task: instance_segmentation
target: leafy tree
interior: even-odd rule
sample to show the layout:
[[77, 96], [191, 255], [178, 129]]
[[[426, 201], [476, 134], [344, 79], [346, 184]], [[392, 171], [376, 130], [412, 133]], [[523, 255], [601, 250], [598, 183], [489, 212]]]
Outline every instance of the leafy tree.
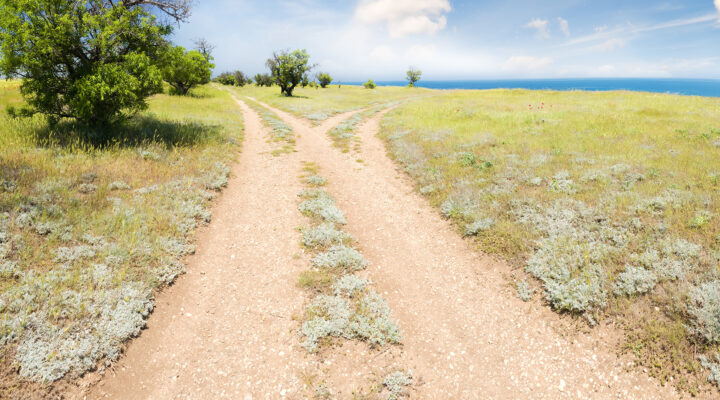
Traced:
[[416, 82], [420, 80], [421, 79], [422, 71], [413, 67], [410, 67], [406, 74], [407, 74], [406, 78], [409, 82], [409, 87], [414, 87]]
[[332, 81], [333, 80], [331, 76], [327, 73], [319, 73], [317, 77], [317, 79], [319, 83], [322, 88], [326, 88]]
[[296, 50], [292, 52], [287, 51], [275, 52], [269, 60], [265, 63], [270, 70], [274, 82], [280, 86], [281, 92], [287, 96], [291, 96], [294, 89], [304, 81], [307, 81], [307, 74], [312, 70], [313, 66], [309, 64], [309, 54], [304, 50]]
[[176, 94], [186, 95], [191, 88], [197, 85], [209, 82], [214, 65], [209, 62], [198, 50], [187, 51], [182, 47], [178, 46], [169, 50], [165, 57], [165, 64], [162, 71], [164, 80], [168, 82], [173, 88]]
[[375, 89], [376, 87], [376, 85], [372, 79], [369, 79], [368, 81], [363, 84], [363, 86], [367, 89]]
[[235, 78], [236, 83], [234, 83], [238, 86], [244, 86], [244, 85], [252, 83], [252, 79], [244, 74], [242, 71], [238, 70], [233, 73]]
[[231, 86], [236, 85], [236, 78], [234, 74], [229, 72], [225, 72], [215, 77], [215, 81], [221, 84]]
[[213, 61], [212, 53], [216, 47], [209, 42], [205, 38], [200, 38], [195, 41], [195, 49], [199, 52], [205, 57], [207, 61]]
[[151, 7], [178, 22], [188, 18], [190, 10], [189, 0], [130, 0], [123, 2], [100, 0], [0, 0], [0, 74], [22, 78], [21, 91], [32, 112], [42, 113], [50, 116], [52, 121], [65, 117], [71, 117], [93, 126], [111, 124], [147, 107], [145, 98], [162, 90], [162, 76], [158, 63], [167, 47], [164, 37], [171, 32], [170, 23], [159, 23], [150, 11]]

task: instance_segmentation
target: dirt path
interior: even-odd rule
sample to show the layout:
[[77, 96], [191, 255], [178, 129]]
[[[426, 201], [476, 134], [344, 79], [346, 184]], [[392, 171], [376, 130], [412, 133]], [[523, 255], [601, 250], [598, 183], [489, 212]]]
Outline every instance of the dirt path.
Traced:
[[[296, 130], [298, 153], [273, 158], [257, 113], [240, 103], [245, 117], [246, 137], [243, 152], [228, 187], [213, 209], [213, 223], [200, 234], [196, 254], [188, 260], [188, 274], [159, 296], [156, 309], [141, 337], [133, 341], [124, 357], [91, 392], [87, 398], [169, 399], [173, 398], [302, 399], [310, 397], [312, 382], [324, 382], [339, 399], [366, 390], [394, 368], [413, 369], [416, 382], [410, 394], [417, 399], [613, 398], [630, 399], [676, 398], [674, 393], [653, 383], [644, 375], [625, 372], [624, 361], [595, 345], [596, 332], [575, 343], [555, 332], [560, 319], [545, 308], [517, 300], [502, 277], [510, 268], [476, 253], [425, 200], [413, 192], [410, 180], [387, 158], [383, 143], [375, 137], [381, 113], [362, 126], [362, 165], [352, 153], [344, 154], [333, 147], [325, 132], [350, 114], [337, 116], [318, 127], [276, 109], [272, 109]], [[387, 300], [403, 334], [403, 345], [378, 352], [354, 342], [310, 356], [299, 346], [297, 317], [310, 297], [294, 285], [300, 272], [309, 268], [308, 256], [299, 248], [297, 227], [306, 223], [296, 209], [301, 161], [315, 161], [329, 182], [328, 189], [348, 218], [346, 230], [358, 239], [361, 251], [371, 263], [366, 273]]]

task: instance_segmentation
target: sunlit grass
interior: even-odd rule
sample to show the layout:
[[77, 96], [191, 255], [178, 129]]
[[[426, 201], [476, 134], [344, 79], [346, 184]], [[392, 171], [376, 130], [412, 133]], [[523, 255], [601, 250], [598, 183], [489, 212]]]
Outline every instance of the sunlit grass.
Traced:
[[550, 304], [557, 309], [584, 315], [591, 323], [610, 317], [627, 329], [640, 364], [651, 367], [651, 373], [665, 380], [674, 375], [676, 385], [694, 391], [704, 380], [702, 369], [690, 348], [710, 354], [717, 351], [718, 343], [708, 343], [692, 328], [677, 330], [677, 326], [694, 326], [687, 313], [692, 289], [720, 276], [720, 99], [626, 92], [567, 92], [512, 90], [483, 91], [452, 91], [402, 105], [383, 120], [382, 136], [388, 140], [392, 154], [416, 180], [418, 189], [458, 225], [458, 231], [474, 236], [479, 248], [507, 259], [537, 278]]
[[[42, 117], [12, 119], [4, 111], [5, 105], [22, 105], [16, 82], [0, 81], [0, 344], [4, 370], [11, 364], [19, 365], [20, 376], [37, 381], [51, 381], [66, 375], [75, 376], [94, 366], [99, 359], [116, 359], [123, 342], [142, 328], [156, 289], [169, 283], [184, 270], [182, 257], [194, 251], [193, 236], [196, 225], [210, 221], [209, 202], [226, 183], [230, 165], [239, 149], [243, 132], [241, 114], [228, 93], [207, 86], [194, 89], [190, 97], [159, 95], [150, 99], [150, 109], [113, 131], [109, 140], [95, 141], [99, 136], [67, 121], [50, 128]], [[4, 397], [6, 386], [0, 384], [0, 397]]]

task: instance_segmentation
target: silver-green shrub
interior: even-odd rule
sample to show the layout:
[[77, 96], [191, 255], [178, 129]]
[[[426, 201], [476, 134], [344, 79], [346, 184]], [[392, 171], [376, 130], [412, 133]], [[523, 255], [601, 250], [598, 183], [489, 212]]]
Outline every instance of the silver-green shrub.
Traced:
[[490, 229], [494, 224], [494, 219], [490, 218], [483, 218], [466, 225], [464, 234], [467, 236], [471, 236], [476, 235], [482, 231]]
[[326, 178], [313, 174], [306, 179], [306, 183], [309, 185], [314, 186], [322, 186], [326, 185], [327, 181]]
[[324, 194], [302, 201], [298, 207], [299, 211], [305, 215], [310, 217], [319, 218], [327, 222], [332, 222], [341, 224], [345, 224], [346, 220], [343, 212], [336, 207], [333, 199], [326, 192], [321, 192]]
[[383, 385], [386, 387], [389, 392], [388, 400], [396, 400], [402, 397], [406, 394], [405, 388], [413, 383], [412, 371], [405, 372], [401, 371], [395, 371], [386, 376], [383, 381]]
[[619, 274], [615, 282], [615, 287], [614, 294], [617, 296], [630, 296], [638, 294], [644, 294], [650, 292], [655, 286], [657, 282], [657, 277], [654, 272], [641, 267], [631, 266], [626, 266], [626, 270]]
[[351, 248], [341, 244], [342, 245], [334, 245], [325, 252], [318, 254], [312, 261], [313, 266], [321, 268], [338, 269], [343, 269], [351, 271], [356, 271], [366, 268], [368, 262], [359, 252]]
[[516, 286], [517, 294], [520, 299], [526, 302], [532, 300], [535, 291], [526, 280], [517, 281]]
[[114, 181], [109, 184], [108, 188], [113, 191], [118, 190], [129, 190], [130, 186], [126, 183], [123, 181]]
[[688, 306], [688, 312], [692, 318], [690, 328], [692, 332], [703, 338], [710, 343], [720, 343], [720, 280], [716, 280], [693, 287], [689, 293], [690, 303]]
[[355, 295], [364, 291], [367, 286], [369, 282], [365, 279], [358, 277], [354, 275], [345, 275], [337, 280], [332, 286], [333, 293], [337, 296], [342, 296], [348, 298], [356, 297]]
[[351, 242], [354, 240], [351, 235], [336, 229], [333, 223], [329, 222], [325, 222], [313, 228], [303, 229], [302, 234], [302, 243], [307, 247], [314, 248], [325, 247], [337, 244], [346, 244]]
[[709, 370], [708, 382], [715, 383], [720, 389], [720, 354], [715, 354], [714, 361], [706, 356], [700, 356], [701, 365], [706, 369]]

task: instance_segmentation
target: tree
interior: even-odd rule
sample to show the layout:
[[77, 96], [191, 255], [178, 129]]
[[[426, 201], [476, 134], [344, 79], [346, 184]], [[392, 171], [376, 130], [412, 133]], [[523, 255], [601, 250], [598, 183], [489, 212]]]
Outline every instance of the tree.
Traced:
[[319, 83], [322, 88], [326, 88], [332, 81], [333, 80], [331, 76], [327, 73], [319, 73], [317, 77], [317, 79]]
[[307, 81], [307, 75], [314, 66], [309, 65], [309, 54], [304, 50], [296, 50], [292, 52], [287, 51], [275, 52], [270, 59], [267, 60], [266, 65], [270, 69], [273, 80], [280, 86], [281, 92], [287, 96], [291, 96], [294, 89], [304, 81]]
[[146, 107], [146, 98], [162, 90], [162, 76], [158, 64], [168, 47], [164, 38], [172, 31], [170, 23], [159, 23], [150, 11], [151, 7], [178, 22], [185, 20], [190, 14], [189, 0], [129, 0], [125, 2], [98, 0], [0, 0], [0, 74], [22, 78], [21, 91], [32, 112], [42, 113], [51, 116], [51, 122], [68, 116], [93, 126], [112, 124]]
[[369, 79], [368, 81], [363, 84], [363, 86], [367, 89], [375, 89], [376, 87], [376, 85], [372, 79]]
[[252, 79], [248, 77], [241, 71], [237, 70], [233, 74], [235, 78], [236, 85], [241, 87], [247, 84], [248, 84], [252, 83]]
[[267, 74], [261, 74], [259, 73], [255, 75], [254, 79], [257, 86], [265, 86], [269, 87], [273, 85], [273, 79], [271, 75]]
[[414, 87], [416, 82], [420, 80], [421, 79], [422, 71], [413, 67], [409, 67], [409, 69], [406, 74], [407, 74], [406, 78], [409, 82], [409, 87]]
[[195, 49], [199, 52], [205, 57], [207, 61], [213, 61], [212, 53], [216, 47], [209, 42], [205, 38], [201, 38], [194, 41]]
[[231, 86], [236, 85], [236, 79], [233, 73], [227, 72], [223, 72], [214, 79], [214, 81], [224, 85], [228, 85]]
[[209, 62], [200, 52], [195, 50], [187, 51], [182, 46], [177, 46], [168, 51], [165, 58], [164, 66], [162, 71], [164, 80], [173, 87], [175, 94], [186, 95], [193, 86], [209, 82], [214, 65]]

